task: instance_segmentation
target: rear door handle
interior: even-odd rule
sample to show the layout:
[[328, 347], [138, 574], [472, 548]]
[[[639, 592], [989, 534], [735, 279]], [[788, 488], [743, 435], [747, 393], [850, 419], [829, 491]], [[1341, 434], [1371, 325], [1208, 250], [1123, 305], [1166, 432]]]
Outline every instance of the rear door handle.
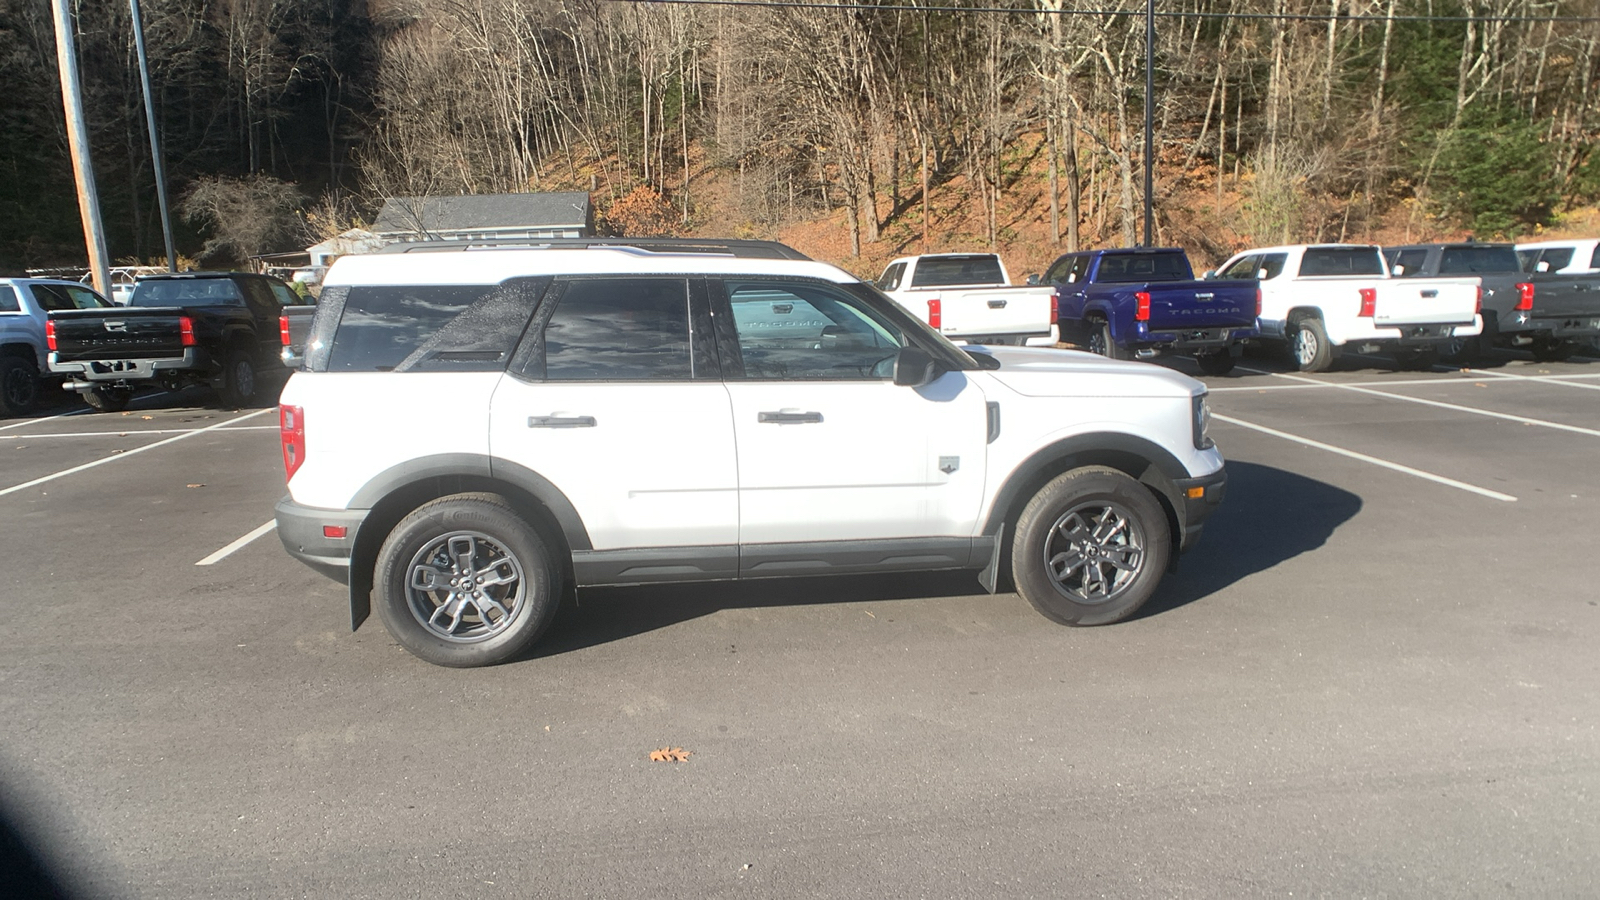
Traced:
[[783, 410], [785, 411], [762, 411], [758, 413], [758, 422], [763, 423], [789, 424], [820, 423], [824, 420], [820, 412], [804, 412]]
[[1007, 301], [1003, 299], [993, 299], [988, 301], [988, 307], [992, 309], [1001, 309], [1007, 307]]
[[530, 416], [528, 420], [528, 428], [564, 428], [595, 427], [597, 423], [594, 416], [571, 416], [551, 415], [549, 416]]
[[1439, 295], [1437, 290], [1430, 289], [1428, 290], [1422, 290], [1420, 293], [1422, 298], [1435, 298]]

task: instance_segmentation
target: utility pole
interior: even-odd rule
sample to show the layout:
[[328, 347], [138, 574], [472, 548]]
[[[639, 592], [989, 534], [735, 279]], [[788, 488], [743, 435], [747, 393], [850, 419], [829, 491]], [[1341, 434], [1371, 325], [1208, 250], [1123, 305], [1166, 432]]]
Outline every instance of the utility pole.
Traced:
[[1145, 56], [1146, 79], [1144, 103], [1145, 108], [1144, 137], [1144, 233], [1143, 247], [1152, 247], [1154, 239], [1153, 214], [1153, 169], [1154, 165], [1153, 120], [1154, 93], [1153, 84], [1155, 29], [1155, 0], [1147, 0]]
[[139, 0], [130, 0], [132, 29], [134, 34], [150, 143], [159, 210], [169, 271], [177, 272], [177, 264], [164, 169], [164, 161], [160, 146], [156, 117], [153, 105], [150, 75]]
[[82, 106], [82, 95], [75, 50], [75, 26], [66, 0], [52, 0], [57, 40], [58, 62], [68, 134], [90, 269], [96, 290], [109, 299], [111, 291], [106, 245], [90, 156], [88, 129]]

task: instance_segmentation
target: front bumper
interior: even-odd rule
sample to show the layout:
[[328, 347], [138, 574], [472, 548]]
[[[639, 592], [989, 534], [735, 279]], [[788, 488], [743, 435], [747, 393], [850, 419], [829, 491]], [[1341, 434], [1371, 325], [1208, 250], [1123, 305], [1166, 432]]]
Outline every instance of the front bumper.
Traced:
[[[293, 556], [309, 566], [336, 580], [347, 583], [355, 539], [360, 527], [371, 510], [347, 510], [316, 508], [298, 504], [289, 496], [285, 496], [275, 506], [278, 535], [286, 550]], [[344, 537], [331, 537], [328, 532], [339, 533], [340, 528]]]
[[1176, 494], [1174, 500], [1180, 533], [1178, 553], [1185, 552], [1200, 538], [1206, 520], [1214, 513], [1225, 497], [1227, 477], [1225, 467], [1205, 476], [1175, 480]]

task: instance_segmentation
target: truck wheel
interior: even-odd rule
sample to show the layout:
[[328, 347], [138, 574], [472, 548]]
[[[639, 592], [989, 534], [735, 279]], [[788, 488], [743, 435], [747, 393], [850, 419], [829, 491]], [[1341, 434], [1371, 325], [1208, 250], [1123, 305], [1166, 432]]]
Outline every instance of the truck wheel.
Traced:
[[82, 397], [89, 406], [99, 412], [119, 412], [126, 408], [132, 397], [133, 391], [127, 388], [107, 387], [100, 387], [96, 386], [83, 393]]
[[1135, 613], [1154, 592], [1166, 568], [1172, 541], [1165, 512], [1147, 488], [1122, 472], [1107, 467], [1093, 466], [1068, 471], [1049, 482], [1029, 501], [1018, 520], [1011, 558], [1012, 575], [1019, 593], [1045, 617], [1066, 625], [1099, 625], [1120, 621]]
[[375, 604], [389, 633], [411, 653], [432, 664], [453, 667], [487, 666], [511, 660], [539, 639], [552, 620], [561, 598], [561, 573], [537, 532], [497, 495], [457, 494], [424, 504], [399, 522], [383, 543], [376, 562]]
[[1299, 371], [1306, 372], [1323, 372], [1331, 366], [1333, 356], [1332, 349], [1323, 324], [1319, 318], [1307, 316], [1295, 320], [1291, 325], [1290, 334], [1290, 344], [1291, 356]]
[[254, 363], [249, 353], [237, 348], [229, 352], [224, 368], [223, 385], [219, 392], [223, 405], [234, 408], [240, 408], [250, 404], [257, 392], [257, 375]]
[[1117, 346], [1113, 338], [1109, 322], [1101, 321], [1091, 321], [1085, 326], [1088, 333], [1088, 348], [1090, 352], [1112, 359], [1129, 359], [1129, 354]]
[[37, 404], [40, 388], [37, 366], [32, 360], [15, 356], [0, 357], [0, 415], [21, 416], [31, 412]]
[[1487, 348], [1482, 335], [1463, 338], [1455, 338], [1442, 345], [1440, 354], [1444, 360], [1452, 364], [1468, 366], [1475, 365], [1483, 361]]
[[1535, 360], [1542, 362], [1552, 362], [1565, 360], [1576, 354], [1582, 345], [1575, 342], [1546, 337], [1536, 338], [1530, 348]]
[[1208, 375], [1224, 375], [1228, 373], [1234, 368], [1236, 360], [1228, 350], [1224, 349], [1223, 351], [1204, 354], [1195, 357], [1202, 373]]

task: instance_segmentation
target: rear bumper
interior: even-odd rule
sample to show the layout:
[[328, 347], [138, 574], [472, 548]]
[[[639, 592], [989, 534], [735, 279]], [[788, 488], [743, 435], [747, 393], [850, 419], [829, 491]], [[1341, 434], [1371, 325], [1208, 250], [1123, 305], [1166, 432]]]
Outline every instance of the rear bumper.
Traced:
[[1258, 334], [1252, 326], [1226, 326], [1186, 328], [1177, 330], [1147, 331], [1142, 323], [1132, 343], [1134, 347], [1183, 351], [1218, 349], [1239, 345]]
[[[310, 507], [296, 503], [290, 496], [285, 496], [275, 506], [278, 535], [286, 550], [297, 559], [331, 578], [347, 583], [351, 558], [356, 536], [370, 510], [341, 510]], [[331, 537], [328, 532], [343, 528], [343, 537]]]
[[48, 363], [50, 372], [69, 376], [78, 382], [111, 382], [153, 380], [162, 372], [202, 370], [211, 368], [212, 362], [208, 354], [196, 347], [189, 347], [184, 350], [181, 356], [149, 359], [116, 359], [60, 361], [56, 352], [50, 353]]
[[1225, 497], [1227, 480], [1226, 469], [1222, 468], [1206, 476], [1175, 480], [1176, 494], [1174, 500], [1179, 527], [1178, 553], [1182, 553], [1191, 548], [1201, 535], [1205, 522], [1217, 509]]
[[1520, 336], [1549, 336], [1559, 338], [1577, 338], [1586, 339], [1600, 334], [1600, 312], [1592, 316], [1536, 317], [1526, 312], [1512, 313], [1508, 320], [1504, 320], [1501, 326], [1501, 332], [1514, 332]]

